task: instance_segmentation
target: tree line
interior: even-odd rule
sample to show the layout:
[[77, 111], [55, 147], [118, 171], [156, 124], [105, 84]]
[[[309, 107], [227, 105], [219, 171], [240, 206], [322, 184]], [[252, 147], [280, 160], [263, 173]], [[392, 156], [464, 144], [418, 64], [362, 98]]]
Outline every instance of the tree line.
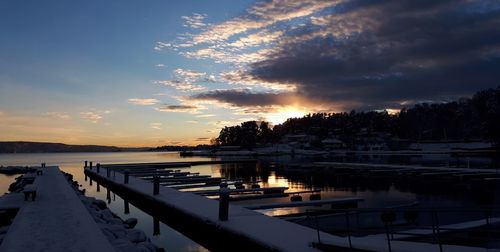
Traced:
[[283, 123], [273, 127], [267, 122], [248, 121], [235, 126], [224, 127], [220, 132], [218, 137], [212, 140], [213, 145], [236, 145], [244, 147], [253, 147], [259, 144], [278, 143], [286, 134], [307, 134], [316, 136], [321, 140], [333, 134], [342, 139], [347, 139], [357, 136], [363, 128], [368, 135], [378, 132], [388, 133], [392, 136], [413, 141], [435, 141], [480, 139], [498, 144], [500, 143], [500, 87], [496, 88], [479, 91], [470, 98], [462, 98], [456, 101], [437, 103], [420, 103], [408, 108], [403, 108], [399, 113], [390, 114], [386, 111], [379, 111], [359, 112], [355, 111], [338, 113], [314, 113], [298, 118], [289, 118]]

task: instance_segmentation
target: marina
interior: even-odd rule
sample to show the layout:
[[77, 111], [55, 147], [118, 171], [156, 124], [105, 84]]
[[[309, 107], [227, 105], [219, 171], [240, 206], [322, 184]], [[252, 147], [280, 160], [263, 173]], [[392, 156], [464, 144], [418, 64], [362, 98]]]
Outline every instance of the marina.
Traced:
[[[393, 208], [379, 208], [367, 207], [371, 200], [362, 194], [353, 197], [349, 194], [330, 196], [327, 188], [317, 185], [312, 188], [296, 187], [293, 183], [286, 186], [275, 184], [269, 184], [269, 178], [244, 175], [255, 169], [247, 163], [231, 164], [230, 162], [195, 165], [176, 169], [177, 163], [141, 172], [133, 173], [129, 171], [142, 170], [138, 167], [129, 169], [124, 165], [107, 168], [105, 164], [100, 166], [98, 175], [95, 161], [92, 169], [82, 170], [83, 163], [79, 161], [69, 170], [80, 181], [84, 181], [85, 173], [87, 178], [83, 186], [92, 195], [98, 195], [125, 219], [136, 206], [149, 215], [154, 225], [145, 229], [154, 241], [163, 236], [167, 225], [209, 250], [219, 250], [230, 247], [237, 247], [243, 244], [253, 251], [263, 251], [276, 250], [289, 251], [289, 247], [281, 248], [279, 242], [292, 233], [278, 231], [284, 228], [294, 230], [292, 227], [298, 227], [304, 238], [301, 244], [312, 251], [324, 251], [344, 249], [354, 249], [388, 251], [387, 239], [383, 226], [377, 229], [369, 228], [364, 224], [366, 220], [379, 219], [379, 215], [388, 209], [393, 209], [397, 216], [396, 223], [392, 226], [391, 251], [404, 251], [408, 247], [438, 251], [442, 248], [453, 251], [497, 251], [490, 247], [472, 247], [465, 244], [458, 244], [449, 238], [464, 230], [484, 230], [485, 218], [475, 214], [469, 220], [457, 221], [443, 217], [443, 215], [455, 216], [454, 212], [447, 208], [434, 207], [426, 210], [427, 205], [424, 201], [396, 204]], [[353, 172], [360, 175], [358, 169], [362, 169], [372, 176], [379, 176], [385, 172], [373, 173], [367, 170], [386, 170], [392, 174], [395, 170], [402, 170], [412, 174], [425, 174], [442, 173], [449, 176], [472, 171], [464, 170], [459, 172], [443, 168], [415, 167], [393, 167], [389, 165], [358, 165], [344, 164], [355, 168], [340, 170], [332, 169], [329, 163], [327, 168], [318, 169], [326, 176], [332, 172], [341, 177]], [[178, 185], [159, 185], [159, 195], [153, 195], [155, 176], [174, 179], [199, 176], [203, 179], [214, 177], [229, 185], [229, 213], [227, 222], [219, 220], [219, 184], [194, 183], [188, 180], [177, 181]], [[264, 238], [252, 232], [263, 232], [257, 227], [268, 226], [259, 220], [254, 224], [247, 224], [249, 219], [269, 218], [276, 228], [277, 237]], [[440, 218], [440, 243], [433, 242], [431, 238], [435, 236], [427, 219], [431, 212], [443, 213]], [[417, 227], [402, 225], [402, 216], [413, 209], [419, 213], [421, 224]], [[294, 165], [276, 173], [288, 172], [293, 178], [308, 166], [304, 165], [299, 169]], [[490, 225], [497, 225], [496, 208], [491, 208], [493, 216], [487, 219]], [[13, 200], [6, 198], [4, 202], [14, 202], [14, 206], [25, 202], [22, 195]], [[129, 184], [124, 184], [125, 171], [129, 172]], [[345, 228], [346, 215], [351, 223], [349, 229]], [[36, 176], [29, 174], [25, 179], [36, 181]], [[302, 195], [300, 201], [293, 201], [292, 197]], [[474, 170], [478, 174], [491, 174], [480, 170]], [[323, 163], [310, 163], [316, 166], [327, 166]], [[467, 212], [474, 213], [482, 211], [473, 209]], [[240, 176], [232, 176], [232, 172], [239, 172]], [[224, 237], [226, 242], [220, 242], [219, 237]], [[184, 196], [190, 199], [182, 204]], [[266, 167], [264, 162], [256, 166]], [[437, 175], [438, 180], [447, 179]], [[218, 167], [214, 173], [213, 166]], [[212, 172], [206, 173], [209, 167]], [[143, 219], [138, 222], [145, 224]], [[196, 199], [196, 203], [190, 201]]]

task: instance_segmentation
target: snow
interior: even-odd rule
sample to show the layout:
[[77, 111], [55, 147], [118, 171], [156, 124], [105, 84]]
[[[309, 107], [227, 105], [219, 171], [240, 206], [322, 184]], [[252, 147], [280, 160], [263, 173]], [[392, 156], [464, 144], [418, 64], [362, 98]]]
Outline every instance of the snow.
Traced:
[[21, 193], [9, 193], [11, 194], [6, 194], [0, 197], [0, 210], [15, 209], [19, 209], [24, 203], [24, 195]]
[[37, 188], [37, 197], [35, 201], [28, 201], [21, 207], [12, 224], [0, 247], [0, 251], [108, 251], [115, 251], [100, 229], [60, 171], [58, 167], [47, 167], [44, 171], [43, 175], [36, 178], [34, 183]]

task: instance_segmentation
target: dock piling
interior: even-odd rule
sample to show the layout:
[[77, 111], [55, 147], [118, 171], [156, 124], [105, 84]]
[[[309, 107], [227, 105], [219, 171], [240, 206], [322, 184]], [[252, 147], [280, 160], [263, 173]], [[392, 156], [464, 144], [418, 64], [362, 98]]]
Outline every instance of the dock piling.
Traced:
[[160, 222], [158, 218], [154, 217], [153, 218], [153, 236], [157, 236], [160, 235]]
[[153, 195], [157, 195], [159, 194], [159, 190], [160, 180], [158, 175], [155, 175], [153, 178]]
[[222, 183], [220, 184], [219, 203], [219, 220], [222, 221], [226, 221], [228, 220], [229, 208], [229, 202], [230, 192], [228, 187], [226, 183]]
[[83, 162], [85, 163], [84, 168], [87, 168], [88, 164], [88, 161]]
[[124, 214], [129, 214], [130, 212], [129, 202], [126, 200], [122, 201], [124, 202]]
[[96, 169], [97, 173], [100, 173], [100, 163], [97, 163], [96, 165]]
[[93, 162], [91, 161], [90, 160], [89, 165], [90, 170], [92, 170]]
[[127, 169], [126, 171], [125, 169], [124, 176], [124, 184], [128, 184], [129, 180], [130, 171]]

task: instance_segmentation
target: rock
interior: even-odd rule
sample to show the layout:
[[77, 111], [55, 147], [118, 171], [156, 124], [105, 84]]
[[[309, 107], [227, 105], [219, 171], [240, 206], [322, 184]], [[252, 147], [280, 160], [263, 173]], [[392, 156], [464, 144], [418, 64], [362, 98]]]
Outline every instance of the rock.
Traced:
[[108, 220], [108, 223], [111, 224], [119, 225], [123, 225], [123, 221], [121, 219], [114, 217], [116, 218], [114, 218], [110, 220]]
[[115, 238], [124, 238], [124, 240], [127, 236], [127, 230], [122, 227], [121, 225], [109, 224], [98, 224], [101, 228], [102, 230], [106, 230], [110, 232], [114, 235]]
[[115, 247], [116, 251], [127, 252], [136, 252], [137, 250], [137, 249], [136, 245], [130, 242], [129, 240], [125, 239], [121, 238], [123, 239], [116, 239], [111, 241], [111, 244]]
[[105, 209], [101, 211], [102, 216], [106, 221], [110, 221], [114, 219], [115, 217], [112, 212], [108, 209]]
[[9, 226], [4, 226], [0, 227], [0, 234], [6, 234], [9, 228]]
[[128, 230], [127, 235], [126, 234], [127, 238], [128, 239], [132, 242], [137, 243], [143, 242], [147, 240], [147, 238], [144, 232], [140, 230], [134, 229], [131, 230]]
[[125, 220], [124, 223], [127, 227], [127, 228], [131, 229], [135, 227], [137, 225], [138, 221], [136, 218], [129, 218]]
[[107, 205], [105, 201], [101, 200], [95, 200], [91, 203], [93, 204], [100, 208], [102, 210], [107, 209]]
[[149, 242], [142, 242], [137, 244], [136, 243], [137, 249], [138, 251], [145, 252], [156, 252], [156, 247], [152, 244]]

